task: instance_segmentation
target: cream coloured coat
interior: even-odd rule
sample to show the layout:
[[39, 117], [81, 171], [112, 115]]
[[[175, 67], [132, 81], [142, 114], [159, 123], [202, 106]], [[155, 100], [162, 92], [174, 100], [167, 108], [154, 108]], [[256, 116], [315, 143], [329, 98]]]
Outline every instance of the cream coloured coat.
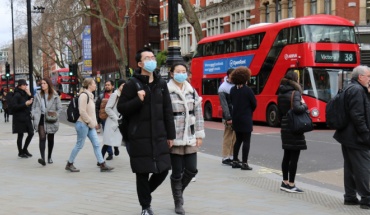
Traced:
[[117, 90], [113, 93], [112, 93], [106, 105], [105, 110], [108, 116], [108, 118], [106, 119], [103, 137], [103, 143], [104, 145], [115, 146], [121, 146], [122, 142], [122, 136], [118, 127], [119, 112], [117, 110], [117, 105], [121, 92]]
[[[78, 101], [79, 110], [80, 116], [78, 120], [78, 121], [83, 122], [88, 125], [89, 128], [95, 128], [97, 124], [96, 114], [95, 109], [94, 95], [89, 91], [85, 89], [84, 89], [82, 93], [80, 93]], [[89, 96], [89, 102], [87, 102], [87, 96]], [[87, 94], [87, 95], [85, 94], [86, 92]]]

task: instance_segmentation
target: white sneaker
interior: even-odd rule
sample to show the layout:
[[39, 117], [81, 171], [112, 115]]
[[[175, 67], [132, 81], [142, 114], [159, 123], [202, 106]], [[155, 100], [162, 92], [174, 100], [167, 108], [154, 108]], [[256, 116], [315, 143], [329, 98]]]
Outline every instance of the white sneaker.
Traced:
[[196, 182], [196, 177], [193, 177], [191, 181], [192, 182]]

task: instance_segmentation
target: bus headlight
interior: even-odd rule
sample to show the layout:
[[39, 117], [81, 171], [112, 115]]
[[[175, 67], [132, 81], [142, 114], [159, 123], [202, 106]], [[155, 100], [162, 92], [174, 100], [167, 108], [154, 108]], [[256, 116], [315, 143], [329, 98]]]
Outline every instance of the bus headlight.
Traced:
[[318, 117], [319, 115], [319, 110], [315, 108], [313, 108], [310, 112], [311, 116], [314, 117]]

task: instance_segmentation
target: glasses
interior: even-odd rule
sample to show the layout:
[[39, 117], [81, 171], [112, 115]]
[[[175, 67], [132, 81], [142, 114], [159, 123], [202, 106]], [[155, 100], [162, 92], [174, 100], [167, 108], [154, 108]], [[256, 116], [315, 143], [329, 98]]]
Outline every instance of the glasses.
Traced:
[[156, 58], [155, 56], [147, 56], [143, 58], [142, 61], [145, 61], [154, 60], [155, 62]]

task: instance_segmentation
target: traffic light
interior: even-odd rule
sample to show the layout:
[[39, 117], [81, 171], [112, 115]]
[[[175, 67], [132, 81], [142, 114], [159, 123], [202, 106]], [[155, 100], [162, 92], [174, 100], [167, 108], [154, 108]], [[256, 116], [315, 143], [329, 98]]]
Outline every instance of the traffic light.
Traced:
[[69, 76], [73, 76], [73, 65], [75, 64], [69, 64]]
[[10, 76], [10, 65], [7, 61], [6, 63], [6, 78], [9, 78]]
[[73, 70], [72, 68], [73, 76], [77, 76], [77, 73], [78, 67], [77, 63], [73, 64], [72, 66]]

